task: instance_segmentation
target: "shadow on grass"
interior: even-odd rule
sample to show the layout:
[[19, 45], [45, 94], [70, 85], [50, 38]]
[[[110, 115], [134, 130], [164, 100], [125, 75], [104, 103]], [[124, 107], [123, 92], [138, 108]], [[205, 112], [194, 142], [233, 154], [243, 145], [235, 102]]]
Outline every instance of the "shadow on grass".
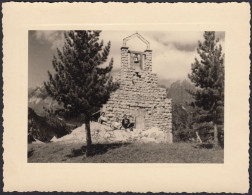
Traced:
[[[94, 144], [92, 145], [92, 149], [91, 156], [100, 155], [104, 154], [110, 150], [112, 150], [120, 147], [129, 145], [131, 143], [110, 143], [106, 144]], [[82, 146], [81, 148], [77, 149], [72, 149], [71, 154], [65, 156], [71, 158], [75, 157], [82, 156], [86, 153], [86, 146]]]
[[213, 144], [209, 143], [200, 143], [202, 144], [198, 144], [193, 147], [198, 148], [212, 149], [214, 146]]
[[28, 152], [28, 158], [32, 156], [34, 152], [34, 149], [33, 149], [29, 151]]

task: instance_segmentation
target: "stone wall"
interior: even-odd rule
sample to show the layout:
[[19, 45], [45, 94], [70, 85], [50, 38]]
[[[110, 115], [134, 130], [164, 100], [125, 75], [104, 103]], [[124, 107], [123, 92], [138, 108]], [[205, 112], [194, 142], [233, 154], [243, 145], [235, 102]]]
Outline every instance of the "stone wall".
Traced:
[[157, 75], [152, 73], [152, 51], [148, 50], [144, 52], [145, 56], [146, 56], [144, 65], [143, 70], [138, 72], [134, 69], [134, 65], [129, 64], [129, 52], [127, 47], [121, 47], [121, 58], [120, 87], [119, 89], [111, 94], [110, 98], [105, 105], [104, 104], [102, 109], [106, 114], [107, 117], [112, 123], [117, 117], [121, 120], [124, 114], [126, 114], [131, 117], [130, 120], [136, 123], [136, 127], [139, 126], [138, 121], [142, 117], [141, 121], [142, 125], [142, 130], [149, 129], [153, 127], [159, 127], [162, 131], [166, 132], [167, 139], [166, 137], [167, 142], [172, 143], [172, 104], [171, 99], [166, 99], [166, 89], [158, 87], [157, 81], [158, 81]]

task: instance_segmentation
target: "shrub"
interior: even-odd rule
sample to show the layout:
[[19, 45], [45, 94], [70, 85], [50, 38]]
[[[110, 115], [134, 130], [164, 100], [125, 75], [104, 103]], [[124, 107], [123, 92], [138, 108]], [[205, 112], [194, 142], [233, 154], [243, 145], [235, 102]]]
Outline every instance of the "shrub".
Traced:
[[173, 141], [176, 142], [190, 142], [195, 140], [196, 136], [194, 131], [192, 130], [187, 129], [183, 130], [178, 130], [173, 132]]
[[59, 119], [54, 115], [53, 114], [49, 114], [44, 117], [37, 115], [33, 109], [29, 108], [28, 113], [28, 141], [33, 139], [30, 138], [32, 137], [39, 140], [43, 142], [47, 142], [49, 141], [55, 136], [58, 138], [63, 136], [71, 132], [70, 126], [69, 128], [64, 121]]

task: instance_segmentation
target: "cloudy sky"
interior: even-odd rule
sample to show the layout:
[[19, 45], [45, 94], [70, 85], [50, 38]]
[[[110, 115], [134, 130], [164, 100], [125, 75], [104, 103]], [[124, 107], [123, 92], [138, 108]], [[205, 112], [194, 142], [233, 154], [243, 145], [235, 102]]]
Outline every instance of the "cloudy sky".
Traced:
[[[153, 62], [152, 66], [153, 72], [158, 74], [159, 79], [175, 80], [186, 79], [191, 69], [191, 64], [197, 56], [196, 48], [198, 44], [198, 40], [203, 40], [203, 32], [197, 31], [182, 31], [178, 32], [172, 31], [168, 32], [162, 31], [138, 31], [144, 38], [150, 42], [150, 48], [153, 52]], [[52, 59], [56, 52], [56, 48], [62, 48], [64, 41], [63, 31], [29, 31], [29, 82], [29, 87], [34, 87], [41, 84], [48, 79], [47, 71], [49, 70], [53, 73], [52, 63]], [[110, 57], [114, 57], [114, 69], [120, 69], [120, 49], [123, 43], [123, 38], [135, 33], [137, 31], [103, 31], [100, 37], [106, 42], [111, 41], [111, 46]], [[135, 38], [127, 42], [127, 45], [130, 49], [135, 50], [143, 51], [147, 48], [145, 44], [137, 38]], [[224, 44], [225, 32], [216, 32], [216, 37], [218, 37], [224, 49]]]

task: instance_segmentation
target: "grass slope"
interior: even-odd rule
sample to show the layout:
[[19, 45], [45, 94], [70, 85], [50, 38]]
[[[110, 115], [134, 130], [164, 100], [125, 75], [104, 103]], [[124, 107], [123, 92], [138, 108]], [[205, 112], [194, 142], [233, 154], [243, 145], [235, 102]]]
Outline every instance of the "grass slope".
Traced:
[[217, 149], [195, 148], [195, 144], [185, 143], [163, 144], [148, 143], [116, 144], [98, 144], [94, 145], [94, 149], [95, 155], [91, 157], [87, 158], [83, 156], [82, 150], [85, 149], [82, 143], [58, 142], [53, 143], [41, 144], [28, 144], [28, 162], [34, 163], [47, 163], [51, 162], [58, 163], [223, 163], [224, 153], [223, 149]]

